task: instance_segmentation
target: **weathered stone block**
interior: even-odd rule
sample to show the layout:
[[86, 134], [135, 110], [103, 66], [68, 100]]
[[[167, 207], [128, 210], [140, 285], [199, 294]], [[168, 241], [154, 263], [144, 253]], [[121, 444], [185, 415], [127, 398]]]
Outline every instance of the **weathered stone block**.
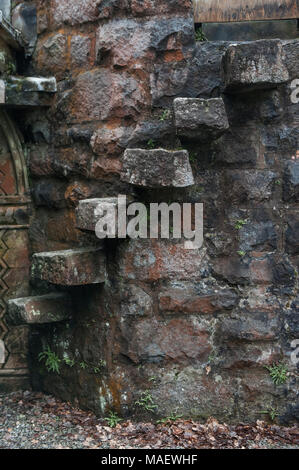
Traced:
[[279, 318], [277, 310], [273, 309], [272, 311], [258, 311], [256, 310], [240, 312], [234, 314], [229, 318], [221, 317], [219, 324], [219, 328], [218, 332], [221, 340], [232, 341], [251, 341], [249, 342], [274, 340], [277, 338], [279, 331]]
[[291, 304], [289, 308], [284, 310], [283, 324], [284, 330], [287, 332], [288, 336], [289, 336], [295, 339], [299, 338], [299, 323], [298, 319], [299, 305], [299, 296], [297, 296]]
[[51, 9], [53, 13], [53, 21], [55, 28], [60, 27], [65, 24], [73, 26], [88, 22], [94, 21], [98, 18], [99, 14], [99, 2], [94, 0], [65, 0], [62, 2], [59, 0], [51, 0]]
[[95, 231], [96, 224], [99, 219], [99, 215], [95, 213], [96, 209], [105, 211], [108, 203], [109, 207], [111, 204], [117, 211], [118, 202], [118, 198], [103, 198], [101, 199], [93, 199], [81, 200], [76, 210], [76, 225], [79, 229], [84, 230], [91, 231]]
[[138, 148], [142, 143], [142, 147], [146, 145], [148, 141], [152, 140], [156, 144], [165, 146], [165, 142], [170, 143], [174, 143], [176, 138], [175, 133], [175, 129], [172, 118], [170, 109], [168, 113], [167, 119], [163, 120], [159, 120], [143, 121], [139, 123], [131, 134], [126, 147], [131, 148]]
[[14, 28], [21, 32], [22, 37], [25, 43], [25, 50], [27, 55], [31, 55], [33, 51], [36, 44], [37, 38], [37, 18], [36, 5], [28, 2], [24, 2], [19, 4], [13, 9], [11, 21]]
[[43, 43], [42, 41], [39, 42], [34, 54], [34, 59], [36, 63], [36, 68], [40, 73], [47, 74], [55, 74], [57, 80], [61, 80], [63, 77], [68, 67], [68, 49], [67, 36], [63, 34], [57, 33], [59, 34], [53, 34], [45, 39]]
[[215, 276], [222, 278], [232, 284], [241, 284], [239, 285], [248, 284], [263, 284], [272, 283], [274, 274], [273, 271], [273, 257], [270, 255], [264, 255], [259, 258], [253, 258], [252, 260], [248, 257], [241, 258], [236, 253], [234, 256], [218, 258], [215, 260], [213, 268]]
[[238, 372], [246, 370], [252, 367], [255, 368], [263, 368], [279, 361], [281, 357], [281, 348], [275, 343], [264, 341], [259, 341], [249, 342], [241, 341], [227, 342], [223, 350], [221, 362], [221, 366], [223, 369], [238, 370]]
[[[130, 127], [117, 127], [112, 129], [107, 126], [102, 126], [94, 131], [91, 137], [90, 142], [91, 147], [93, 151], [96, 155], [105, 156], [111, 156], [115, 157], [123, 153], [127, 145], [134, 128]], [[147, 142], [150, 138], [148, 136]]]
[[186, 46], [189, 46], [190, 52], [194, 44], [194, 23], [192, 17], [175, 17], [171, 18], [157, 17], [153, 20], [142, 22], [132, 19], [123, 18], [110, 21], [100, 26], [97, 33], [97, 39], [96, 50], [97, 60], [99, 64], [109, 55], [114, 66], [122, 67], [127, 66], [133, 61], [147, 58], [149, 60], [153, 57], [153, 52], [162, 53], [171, 61], [182, 60], [188, 50]]
[[283, 186], [283, 197], [285, 201], [289, 201], [298, 202], [299, 200], [299, 161], [290, 160], [285, 163]]
[[[180, 0], [179, 2], [176, 0], [131, 0], [130, 4], [132, 12], [134, 16], [159, 16], [165, 14], [167, 15], [175, 13], [177, 14], [181, 12], [186, 16], [189, 12], [192, 16], [192, 0]], [[110, 3], [114, 3], [115, 0], [110, 1]]]
[[295, 255], [299, 254], [299, 211], [287, 213], [287, 221], [286, 240], [286, 244], [287, 252], [293, 255]]
[[10, 105], [15, 107], [18, 106], [49, 106], [52, 104], [53, 94], [57, 91], [56, 86], [56, 79], [53, 77], [49, 78], [29, 77], [23, 77], [23, 78], [11, 76], [5, 80], [0, 80], [0, 86], [2, 97], [0, 100], [0, 104]]
[[192, 171], [189, 160], [189, 155], [186, 150], [180, 151], [170, 151], [162, 149], [149, 150], [139, 149], [127, 149], [124, 154], [123, 159], [123, 168], [121, 176], [122, 180], [135, 185], [153, 188], [164, 187], [185, 187], [193, 185], [194, 181]]
[[149, 315], [153, 313], [153, 299], [151, 295], [150, 295], [141, 288], [135, 285], [126, 285], [122, 290], [122, 299], [120, 309], [122, 316], [142, 316]]
[[4, 18], [8, 21], [10, 21], [11, 15], [11, 0], [0, 0], [0, 10], [2, 11]]
[[233, 203], [239, 203], [247, 201], [254, 201], [259, 202], [270, 199], [273, 193], [276, 178], [278, 178], [277, 174], [271, 171], [265, 170], [261, 171], [257, 170], [228, 170], [225, 175], [225, 187], [230, 189], [228, 190], [225, 198]]
[[100, 249], [94, 248], [81, 248], [79, 249], [74, 249], [59, 251], [37, 253], [33, 255], [32, 264], [32, 279], [37, 278], [53, 284], [71, 286], [93, 284], [105, 282], [106, 278], [106, 259], [105, 255]]
[[243, 227], [239, 229], [239, 249], [247, 253], [248, 252], [254, 249], [265, 250], [271, 251], [277, 248], [277, 244], [278, 236], [275, 226], [272, 221], [268, 221], [260, 222], [255, 221], [253, 222], [246, 223]]
[[297, 79], [299, 76], [299, 63], [298, 59], [299, 55], [299, 44], [298, 40], [292, 40], [288, 41], [284, 41], [283, 44], [283, 50], [285, 54], [285, 63], [288, 70], [290, 76], [290, 80]]
[[[253, 129], [249, 133], [247, 127], [244, 126], [240, 127], [235, 127], [231, 128], [216, 141], [213, 144], [212, 151], [216, 164], [228, 166], [240, 167], [245, 165], [252, 167], [256, 165], [259, 155], [256, 143], [259, 138], [259, 135], [257, 131]], [[211, 150], [209, 147], [206, 158], [211, 158]], [[201, 149], [201, 155], [205, 150]], [[241, 115], [239, 113], [239, 120]]]
[[143, 319], [132, 325], [125, 321], [122, 326], [122, 331], [125, 342], [123, 340], [122, 354], [128, 357], [133, 363], [137, 364], [141, 362], [150, 363], [172, 362], [179, 363], [184, 363], [197, 360], [206, 360], [211, 350], [209, 329], [205, 323], [201, 322], [197, 317], [181, 319], [171, 319], [165, 322], [160, 322], [155, 319]]
[[280, 84], [287, 82], [289, 78], [289, 74], [284, 62], [282, 43], [278, 40], [261, 40], [236, 44], [232, 44], [227, 50], [222, 62], [222, 75], [225, 92], [241, 92], [259, 89], [273, 88]]
[[71, 42], [71, 55], [72, 63], [74, 67], [82, 67], [87, 65], [88, 63], [91, 46], [91, 41], [89, 37], [79, 36], [80, 35], [72, 37]]
[[67, 294], [61, 293], [55, 293], [46, 295], [8, 300], [8, 313], [11, 323], [15, 325], [28, 324], [40, 324], [57, 322], [65, 320], [70, 318], [72, 312], [71, 299]]
[[171, 314], [175, 313], [196, 314], [213, 314], [213, 313], [231, 309], [237, 304], [238, 297], [234, 291], [229, 289], [212, 289], [206, 288], [207, 294], [199, 293], [195, 287], [189, 287], [184, 286], [180, 287], [172, 287], [163, 289], [159, 296], [159, 306], [160, 310]]
[[189, 98], [177, 98], [174, 102], [175, 125], [179, 136], [198, 140], [203, 142], [208, 141], [215, 140], [223, 134], [229, 127], [228, 119], [222, 98], [203, 99]]
[[119, 264], [119, 274], [125, 279], [151, 282], [164, 279], [179, 280], [198, 280], [209, 276], [208, 257], [205, 249], [186, 250], [183, 242], [178, 243], [174, 243], [170, 240], [143, 239], [141, 240], [131, 240], [127, 243], [119, 246], [117, 257]]
[[113, 72], [108, 69], [103, 68], [97, 69], [80, 74], [69, 96], [66, 96], [65, 101], [66, 112], [67, 118], [77, 121], [84, 121], [88, 122], [96, 120], [104, 120], [115, 117], [122, 118], [127, 116], [131, 119], [138, 115], [143, 108], [148, 104], [149, 98], [146, 93], [144, 83], [133, 76], [125, 72], [121, 73], [117, 72]]

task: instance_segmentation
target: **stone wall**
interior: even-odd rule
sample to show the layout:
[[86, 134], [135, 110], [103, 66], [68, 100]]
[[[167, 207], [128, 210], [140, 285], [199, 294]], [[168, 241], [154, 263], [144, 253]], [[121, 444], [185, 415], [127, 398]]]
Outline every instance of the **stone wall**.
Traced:
[[[94, 235], [77, 230], [74, 213], [80, 199], [125, 195], [140, 202], [171, 201], [204, 203], [204, 247], [188, 252], [178, 240], [105, 240], [108, 276], [104, 284], [66, 288], [73, 300], [72, 319], [67, 322], [31, 328], [31, 357], [34, 387], [52, 393], [105, 416], [110, 408], [124, 416], [147, 417], [166, 416], [174, 412], [203, 419], [211, 415], [226, 421], [251, 421], [261, 418], [261, 412], [273, 406], [284, 423], [298, 420], [296, 369], [290, 358], [292, 340], [298, 338], [299, 202], [299, 161], [292, 159], [298, 148], [298, 107], [290, 102], [291, 80], [298, 77], [298, 41], [282, 42], [283, 67], [288, 73], [288, 79], [264, 89], [231, 94], [225, 92], [221, 71], [221, 61], [230, 43], [195, 42], [192, 6], [189, 0], [51, 0], [38, 2], [38, 44], [32, 61], [27, 65], [29, 73], [57, 76], [58, 92], [50, 110], [27, 112], [21, 124], [27, 142], [30, 173], [35, 212], [30, 231], [32, 252], [40, 252], [90, 246], [96, 243]], [[125, 148], [146, 148], [150, 145], [171, 149], [186, 148], [189, 152], [196, 185], [183, 189], [141, 189], [120, 180], [121, 160]], [[173, 117], [173, 100], [178, 97], [213, 98], [223, 96], [230, 127], [220, 138], [205, 143], [186, 138], [178, 139]], [[48, 346], [59, 358], [59, 374], [47, 372], [37, 355]], [[266, 367], [280, 361], [286, 364], [288, 375], [285, 383], [275, 386]], [[50, 287], [41, 281], [32, 285], [33, 293], [42, 294]], [[155, 413], [145, 410], [153, 399]]]

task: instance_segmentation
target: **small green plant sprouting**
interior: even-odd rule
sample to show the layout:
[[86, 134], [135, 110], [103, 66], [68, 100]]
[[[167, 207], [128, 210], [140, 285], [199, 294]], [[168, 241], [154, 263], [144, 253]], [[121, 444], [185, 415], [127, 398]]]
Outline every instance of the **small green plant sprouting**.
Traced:
[[215, 362], [217, 358], [217, 356], [215, 352], [214, 352], [210, 354], [208, 358], [209, 363], [211, 363], [211, 364]]
[[166, 109], [164, 110], [163, 110], [159, 118], [160, 121], [164, 121], [169, 119], [171, 115], [171, 111]]
[[106, 361], [101, 359], [98, 363], [97, 365], [93, 366], [93, 369], [94, 373], [98, 373], [100, 372], [102, 368], [106, 367]]
[[149, 139], [147, 143], [148, 150], [149, 149], [154, 149], [155, 147], [155, 141], [154, 143], [153, 139]]
[[245, 225], [247, 224], [248, 220], [246, 219], [240, 219], [238, 220], [237, 220], [235, 224], [235, 228], [239, 230]]
[[198, 28], [195, 33], [195, 41], [198, 42], [203, 42], [207, 41], [207, 38], [205, 34], [202, 29], [203, 28]]
[[268, 407], [267, 410], [264, 410], [259, 413], [262, 414], [266, 414], [270, 416], [271, 421], [275, 421], [275, 420], [279, 414], [277, 410], [274, 407], [270, 406], [272, 407]]
[[123, 421], [122, 420], [117, 414], [111, 411], [109, 412], [109, 416], [105, 418], [105, 421], [107, 421], [108, 426], [112, 428], [115, 428], [119, 422]]
[[176, 414], [173, 412], [172, 411], [171, 415], [161, 419], [157, 421], [157, 424], [165, 424], [169, 422], [175, 422], [183, 417], [183, 415], [181, 414]]
[[70, 357], [64, 357], [63, 362], [67, 365], [72, 368], [75, 364], [75, 360], [73, 359], [68, 358]]
[[189, 159], [190, 163], [194, 163], [196, 160], [196, 153], [194, 152], [190, 152], [189, 155]]
[[59, 374], [60, 372], [60, 366], [61, 360], [57, 355], [57, 354], [52, 351], [51, 350], [49, 346], [45, 350], [40, 353], [38, 357], [40, 362], [45, 360], [45, 365], [49, 373], [50, 372], [51, 372]]
[[154, 402], [153, 398], [149, 390], [145, 390], [144, 393], [143, 391], [139, 400], [134, 403], [147, 411], [154, 412], [158, 407]]
[[94, 373], [96, 374], [100, 373], [102, 368], [106, 367], [106, 361], [104, 360], [100, 360], [97, 365], [91, 366], [93, 370]]
[[274, 363], [270, 366], [266, 366], [264, 367], [268, 370], [274, 384], [277, 385], [281, 385], [285, 383], [287, 379], [287, 368], [285, 364], [281, 362], [279, 363]]
[[[7, 67], [6, 73], [8, 74], [6, 75], [14, 75], [16, 72], [16, 67], [13, 63], [9, 63]], [[22, 83], [21, 86], [22, 88]], [[19, 91], [21, 91], [20, 89]]]
[[244, 257], [246, 254], [246, 252], [241, 250], [239, 251], [237, 251], [237, 253], [240, 257]]
[[150, 382], [156, 382], [157, 378], [156, 376], [153, 376], [148, 379]]
[[82, 369], [85, 370], [88, 366], [88, 364], [83, 361], [81, 362], [79, 363], [81, 364], [79, 364]]

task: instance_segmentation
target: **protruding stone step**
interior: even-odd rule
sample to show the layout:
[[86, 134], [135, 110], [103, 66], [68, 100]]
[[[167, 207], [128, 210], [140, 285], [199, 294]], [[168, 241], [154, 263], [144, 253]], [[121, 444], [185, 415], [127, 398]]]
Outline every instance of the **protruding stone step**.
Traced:
[[31, 77], [18, 77], [10, 76], [4, 80], [0, 80], [0, 104], [8, 106], [29, 106], [27, 107], [36, 106], [51, 106], [53, 95], [57, 90], [56, 79], [53, 77], [49, 78]]
[[130, 183], [134, 185], [152, 188], [177, 187], [187, 187], [194, 184], [194, 180], [191, 167], [189, 160], [189, 155], [186, 150], [172, 151], [161, 149], [148, 150], [144, 149], [127, 149], [124, 154], [123, 159], [123, 167], [121, 177], [122, 181]]
[[14, 325], [35, 324], [43, 324], [63, 321], [69, 319], [71, 316], [72, 309], [71, 304], [71, 298], [67, 294], [61, 293], [54, 293], [46, 295], [30, 297], [14, 299], [8, 301], [8, 314], [10, 322]]
[[222, 77], [224, 85], [224, 91], [230, 93], [250, 91], [252, 90], [272, 88], [278, 85], [286, 82], [289, 78], [289, 73], [283, 61], [283, 51], [281, 41], [277, 40], [258, 40], [260, 41], [247, 42], [230, 45], [225, 54], [222, 61]]
[[106, 209], [107, 205], [112, 205], [115, 209], [115, 213], [117, 214], [116, 210], [118, 206], [118, 198], [95, 198], [93, 199], [88, 199], [79, 201], [79, 204], [76, 210], [76, 224], [77, 228], [87, 231], [95, 231], [95, 228], [101, 214], [102, 216]]
[[175, 122], [177, 133], [180, 137], [185, 137], [191, 139], [195, 139], [202, 142], [214, 140], [220, 137], [229, 127], [228, 120], [223, 100], [222, 98], [203, 99], [189, 98], [178, 98], [174, 100], [174, 108]]
[[93, 248], [86, 248], [74, 249], [52, 252], [37, 253], [33, 255], [32, 264], [32, 278], [40, 279], [56, 285], [74, 286], [103, 283], [107, 279], [106, 268], [106, 256], [101, 249]]

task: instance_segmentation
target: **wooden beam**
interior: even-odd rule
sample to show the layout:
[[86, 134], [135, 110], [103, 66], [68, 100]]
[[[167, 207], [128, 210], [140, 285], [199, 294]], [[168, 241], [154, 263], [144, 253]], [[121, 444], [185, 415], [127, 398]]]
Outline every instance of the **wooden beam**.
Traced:
[[193, 0], [194, 6], [195, 23], [212, 23], [235, 22], [248, 21], [271, 20], [294, 19], [299, 18], [299, 4], [298, 0]]

